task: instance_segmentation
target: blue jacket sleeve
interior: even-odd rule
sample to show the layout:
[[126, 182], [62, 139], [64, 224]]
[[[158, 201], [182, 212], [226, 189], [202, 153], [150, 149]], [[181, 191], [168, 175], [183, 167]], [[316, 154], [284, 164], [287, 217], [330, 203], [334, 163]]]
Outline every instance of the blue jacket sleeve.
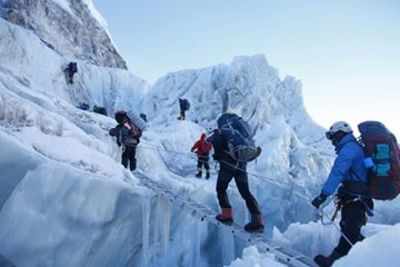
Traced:
[[322, 190], [322, 193], [327, 196], [332, 195], [348, 173], [352, 166], [352, 162], [355, 155], [355, 153], [351, 146], [352, 145], [348, 145], [343, 147], [339, 153], [335, 161], [329, 176]]

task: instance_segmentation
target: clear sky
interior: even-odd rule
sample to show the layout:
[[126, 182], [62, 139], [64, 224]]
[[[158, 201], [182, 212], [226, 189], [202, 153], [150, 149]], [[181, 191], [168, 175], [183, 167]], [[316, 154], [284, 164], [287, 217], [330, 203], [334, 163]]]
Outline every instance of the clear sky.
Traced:
[[230, 62], [234, 56], [242, 55], [265, 54], [270, 64], [278, 69], [282, 77], [289, 74], [302, 80], [306, 107], [316, 122], [327, 127], [335, 120], [348, 120], [354, 127], [357, 122], [369, 119], [381, 120], [399, 136], [400, 132], [400, 0], [336, 0], [332, 1], [310, 0], [149, 0], [94, 0], [96, 5], [108, 22], [110, 32], [122, 55], [128, 62], [131, 71], [145, 79], [152, 82], [169, 72], [189, 68], [195, 68]]

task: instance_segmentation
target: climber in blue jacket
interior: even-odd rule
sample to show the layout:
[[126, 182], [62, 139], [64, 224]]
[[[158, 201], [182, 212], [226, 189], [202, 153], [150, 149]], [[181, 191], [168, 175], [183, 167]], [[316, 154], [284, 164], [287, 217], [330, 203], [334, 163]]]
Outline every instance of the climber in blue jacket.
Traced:
[[331, 141], [335, 148], [337, 156], [328, 178], [322, 189], [320, 194], [312, 201], [312, 205], [318, 208], [324, 203], [327, 197], [335, 193], [337, 189], [338, 206], [341, 210], [342, 217], [340, 223], [342, 234], [339, 243], [330, 256], [326, 257], [322, 255], [315, 256], [314, 260], [320, 267], [329, 267], [338, 259], [348, 254], [353, 245], [364, 238], [361, 234], [361, 227], [366, 224], [366, 211], [373, 208], [373, 204], [368, 193], [368, 182], [367, 169], [364, 163], [364, 153], [362, 148], [354, 136], [352, 129], [348, 123], [341, 121], [333, 124], [325, 136]]

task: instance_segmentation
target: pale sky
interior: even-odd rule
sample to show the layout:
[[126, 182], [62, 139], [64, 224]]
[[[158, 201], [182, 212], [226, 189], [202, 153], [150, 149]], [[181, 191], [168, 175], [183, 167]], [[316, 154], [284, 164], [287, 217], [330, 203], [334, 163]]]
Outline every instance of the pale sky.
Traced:
[[400, 0], [338, 0], [332, 1], [310, 0], [246, 0], [204, 0], [200, 1], [180, 0], [95, 0], [95, 4], [108, 22], [113, 39], [132, 72], [151, 82], [169, 72], [183, 69], [204, 67], [221, 63], [229, 63], [234, 56], [244, 55], [265, 54], [270, 64], [279, 70], [281, 77], [289, 74], [301, 80], [303, 84], [303, 93], [307, 109], [315, 121], [327, 128], [335, 120], [347, 120], [355, 127], [358, 122], [370, 119], [381, 120], [400, 137], [400, 120], [398, 119], [400, 95]]

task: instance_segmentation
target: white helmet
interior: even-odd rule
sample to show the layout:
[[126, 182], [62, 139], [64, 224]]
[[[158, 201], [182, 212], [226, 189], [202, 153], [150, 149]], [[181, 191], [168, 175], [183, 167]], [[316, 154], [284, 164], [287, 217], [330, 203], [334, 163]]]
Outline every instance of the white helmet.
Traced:
[[337, 122], [336, 122], [330, 127], [328, 133], [327, 131], [326, 135], [328, 139], [332, 139], [333, 135], [338, 132], [341, 131], [345, 133], [352, 133], [353, 131], [351, 127], [347, 122], [343, 121], [339, 121]]

